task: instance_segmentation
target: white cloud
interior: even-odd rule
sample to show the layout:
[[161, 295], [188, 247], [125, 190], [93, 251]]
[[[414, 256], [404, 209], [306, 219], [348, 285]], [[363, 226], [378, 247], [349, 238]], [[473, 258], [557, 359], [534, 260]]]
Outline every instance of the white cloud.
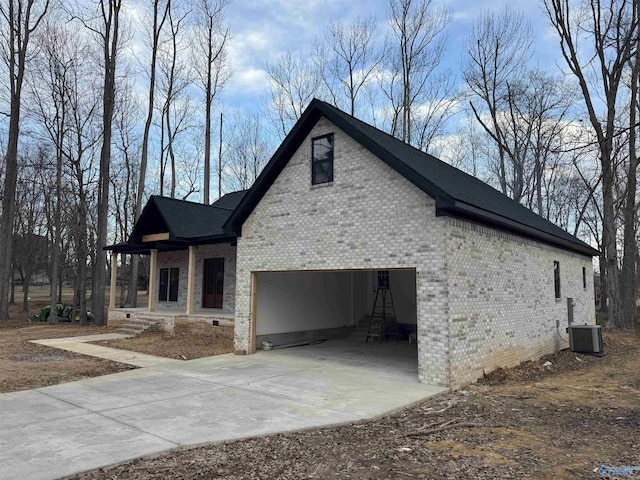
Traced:
[[236, 94], [241, 95], [250, 93], [253, 94], [261, 94], [267, 91], [268, 87], [268, 75], [264, 70], [249, 66], [241, 70], [235, 72], [230, 82], [227, 90], [229, 94]]

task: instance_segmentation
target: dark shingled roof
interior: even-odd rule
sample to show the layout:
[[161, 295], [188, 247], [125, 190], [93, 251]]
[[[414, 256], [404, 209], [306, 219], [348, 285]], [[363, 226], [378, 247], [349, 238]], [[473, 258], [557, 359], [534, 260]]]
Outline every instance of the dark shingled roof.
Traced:
[[175, 199], [155, 195], [150, 197], [127, 242], [106, 247], [110, 250], [121, 251], [145, 251], [152, 247], [147, 243], [142, 242], [143, 235], [168, 232], [170, 240], [158, 242], [158, 246], [162, 244], [167, 248], [173, 248], [180, 242], [188, 244], [221, 241], [231, 241], [237, 236], [231, 232], [225, 231], [223, 227], [228, 218], [248, 191], [244, 190], [227, 194], [210, 205]]
[[242, 224], [257, 204], [304, 139], [322, 115], [427, 194], [436, 200], [437, 214], [454, 216], [469, 219], [590, 256], [598, 254], [597, 250], [481, 181], [430, 155], [417, 149], [322, 101], [314, 99], [269, 162], [249, 192], [238, 205], [236, 210], [227, 222], [226, 227], [240, 234]]
[[218, 208], [214, 205], [209, 205], [153, 195], [145, 208], [156, 208], [158, 213], [163, 220], [172, 239], [189, 239], [221, 235], [225, 233], [222, 227], [232, 211], [225, 208]]
[[229, 210], [233, 211], [238, 205], [242, 199], [246, 194], [249, 190], [241, 190], [239, 191], [225, 194], [215, 202], [212, 205], [212, 206]]

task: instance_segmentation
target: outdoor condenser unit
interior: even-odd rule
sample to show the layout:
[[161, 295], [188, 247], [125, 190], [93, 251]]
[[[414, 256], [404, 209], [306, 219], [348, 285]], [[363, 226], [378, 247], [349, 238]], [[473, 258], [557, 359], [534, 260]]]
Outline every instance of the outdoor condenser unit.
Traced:
[[603, 355], [603, 344], [601, 326], [599, 325], [569, 325], [568, 330], [569, 336], [570, 350], [574, 352]]

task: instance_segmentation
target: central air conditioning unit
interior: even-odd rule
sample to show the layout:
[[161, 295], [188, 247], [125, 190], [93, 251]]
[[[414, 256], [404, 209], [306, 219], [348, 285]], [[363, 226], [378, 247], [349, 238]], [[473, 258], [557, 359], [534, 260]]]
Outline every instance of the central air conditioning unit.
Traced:
[[569, 325], [568, 330], [569, 336], [570, 350], [575, 352], [599, 355], [604, 355], [603, 346], [601, 325]]

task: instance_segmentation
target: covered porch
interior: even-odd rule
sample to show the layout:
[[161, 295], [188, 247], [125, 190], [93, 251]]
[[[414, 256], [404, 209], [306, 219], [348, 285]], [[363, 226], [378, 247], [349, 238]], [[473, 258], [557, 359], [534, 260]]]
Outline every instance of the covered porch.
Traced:
[[[223, 225], [231, 210], [229, 206], [242, 197], [237, 194], [227, 194], [212, 205], [205, 205], [162, 197], [152, 197], [146, 205], [127, 242], [111, 245], [105, 248], [111, 255], [111, 282], [108, 319], [109, 324], [115, 325], [138, 320], [152, 321], [160, 326], [162, 330], [172, 331], [175, 325], [190, 321], [213, 326], [233, 323], [235, 306], [236, 236], [224, 230]], [[131, 305], [121, 308], [116, 307], [116, 296], [119, 261], [122, 255], [149, 255], [148, 295], [147, 306]]]

